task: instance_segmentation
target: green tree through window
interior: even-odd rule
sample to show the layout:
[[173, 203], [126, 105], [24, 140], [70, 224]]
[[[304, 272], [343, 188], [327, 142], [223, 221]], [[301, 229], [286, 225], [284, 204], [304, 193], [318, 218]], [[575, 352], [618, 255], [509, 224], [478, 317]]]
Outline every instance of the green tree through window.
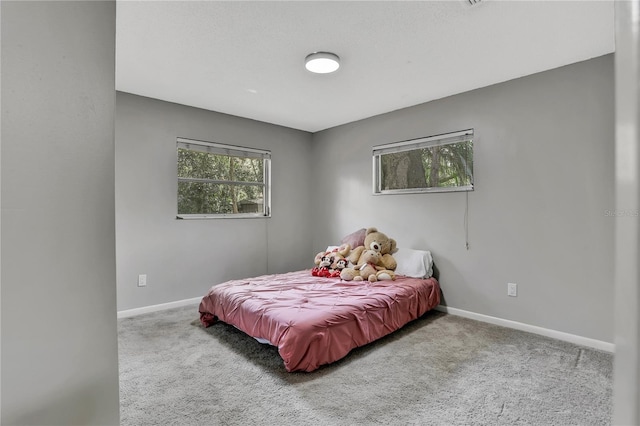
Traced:
[[473, 130], [459, 132], [378, 146], [373, 148], [374, 162], [374, 193], [400, 193], [473, 190]]
[[250, 150], [245, 148], [191, 141], [179, 141], [177, 149], [178, 195], [178, 215], [195, 215], [204, 216], [227, 215], [246, 215], [263, 216], [268, 214], [269, 193], [268, 178], [270, 155], [267, 151]]

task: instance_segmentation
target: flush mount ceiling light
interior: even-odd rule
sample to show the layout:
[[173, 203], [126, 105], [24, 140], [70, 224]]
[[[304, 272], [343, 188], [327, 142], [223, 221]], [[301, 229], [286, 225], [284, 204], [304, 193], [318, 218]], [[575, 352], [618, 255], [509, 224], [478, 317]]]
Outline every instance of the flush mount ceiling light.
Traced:
[[316, 52], [308, 55], [305, 59], [305, 66], [308, 71], [315, 73], [322, 73], [320, 74], [330, 73], [335, 71], [340, 67], [339, 61], [339, 57], [333, 53], [325, 52]]

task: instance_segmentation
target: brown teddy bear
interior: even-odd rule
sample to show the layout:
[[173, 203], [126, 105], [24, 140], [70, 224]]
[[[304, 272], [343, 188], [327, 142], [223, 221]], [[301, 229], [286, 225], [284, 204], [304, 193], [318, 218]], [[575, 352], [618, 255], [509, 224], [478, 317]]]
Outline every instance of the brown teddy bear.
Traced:
[[363, 251], [369, 249], [377, 251], [382, 255], [381, 263], [387, 270], [395, 270], [397, 266], [396, 260], [394, 259], [392, 255], [396, 250], [396, 241], [383, 233], [378, 231], [374, 226], [366, 230], [366, 235], [364, 241], [364, 245], [353, 248], [348, 258], [352, 264], [357, 264], [358, 261]]
[[[373, 274], [375, 282], [382, 279], [387, 280], [395, 280], [395, 275], [394, 271], [397, 265], [396, 261], [393, 257], [393, 254], [396, 250], [396, 240], [387, 236], [375, 228], [367, 228], [364, 240], [364, 245], [356, 247], [352, 250], [348, 258], [350, 262], [356, 266], [352, 268], [344, 268], [340, 274], [340, 278], [346, 281], [355, 280], [357, 276], [370, 281]], [[377, 259], [373, 258], [371, 253], [367, 253], [364, 259], [362, 259], [363, 254], [369, 251], [373, 251], [378, 253]], [[364, 268], [363, 272], [357, 268]], [[372, 267], [367, 267], [368, 263]], [[371, 262], [368, 260], [376, 260]]]
[[370, 282], [375, 282], [381, 280], [395, 280], [395, 275], [393, 271], [385, 269], [381, 262], [383, 255], [377, 251], [369, 249], [362, 252], [356, 265], [352, 268], [344, 268], [340, 274], [341, 278], [346, 281], [360, 281], [367, 280]]

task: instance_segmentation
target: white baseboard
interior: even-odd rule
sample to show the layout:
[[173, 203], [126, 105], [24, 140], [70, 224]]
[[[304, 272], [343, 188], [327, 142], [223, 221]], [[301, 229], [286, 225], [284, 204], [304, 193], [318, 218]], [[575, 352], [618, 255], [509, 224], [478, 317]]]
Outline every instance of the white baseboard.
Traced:
[[148, 313], [160, 311], [185, 306], [198, 304], [202, 299], [202, 297], [196, 297], [196, 298], [181, 300], [173, 302], [166, 303], [154, 305], [138, 308], [120, 311], [118, 311], [117, 315], [117, 319], [130, 317]]
[[485, 315], [450, 307], [439, 305], [435, 309], [439, 311], [451, 314], [497, 325], [532, 333], [592, 348], [612, 353], [615, 353], [615, 344], [588, 338], [558, 331], [509, 320], [499, 318]]

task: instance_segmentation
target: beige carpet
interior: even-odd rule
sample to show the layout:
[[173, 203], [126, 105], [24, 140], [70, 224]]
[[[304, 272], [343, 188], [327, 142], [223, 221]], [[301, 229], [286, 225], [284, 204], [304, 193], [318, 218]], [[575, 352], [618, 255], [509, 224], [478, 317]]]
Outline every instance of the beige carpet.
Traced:
[[258, 342], [232, 327], [221, 322], [205, 330], [199, 325], [196, 305], [119, 320], [121, 425], [406, 425], [610, 425], [612, 390], [612, 355], [607, 353], [527, 333], [437, 312], [431, 312], [381, 340], [355, 350], [342, 360], [311, 373], [286, 373], [276, 348]]

